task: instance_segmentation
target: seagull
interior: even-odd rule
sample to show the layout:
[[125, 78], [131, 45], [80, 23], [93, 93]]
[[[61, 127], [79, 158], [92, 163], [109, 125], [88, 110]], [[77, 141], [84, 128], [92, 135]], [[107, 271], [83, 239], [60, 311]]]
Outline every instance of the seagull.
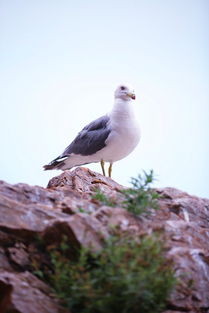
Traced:
[[48, 164], [43, 166], [44, 170], [48, 170], [59, 169], [64, 171], [74, 167], [86, 164], [100, 162], [103, 174], [105, 177], [105, 162], [109, 162], [108, 175], [111, 178], [113, 163], [124, 158], [132, 152], [140, 141], [140, 129], [134, 114], [133, 108], [132, 106], [135, 99], [135, 93], [133, 89], [125, 85], [119, 85], [115, 91], [114, 95], [115, 101], [111, 112], [93, 121], [81, 130], [76, 137], [64, 151], [64, 152]]

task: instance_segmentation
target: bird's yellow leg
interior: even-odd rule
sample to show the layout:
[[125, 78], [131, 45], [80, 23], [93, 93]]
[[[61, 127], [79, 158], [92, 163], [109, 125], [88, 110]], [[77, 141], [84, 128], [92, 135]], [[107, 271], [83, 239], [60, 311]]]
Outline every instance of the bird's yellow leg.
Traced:
[[104, 168], [105, 163], [104, 160], [101, 160], [100, 164], [101, 164], [103, 175], [106, 176], [105, 171], [105, 166]]
[[108, 173], [109, 177], [111, 177], [112, 171], [112, 167], [113, 163], [111, 162], [109, 166]]

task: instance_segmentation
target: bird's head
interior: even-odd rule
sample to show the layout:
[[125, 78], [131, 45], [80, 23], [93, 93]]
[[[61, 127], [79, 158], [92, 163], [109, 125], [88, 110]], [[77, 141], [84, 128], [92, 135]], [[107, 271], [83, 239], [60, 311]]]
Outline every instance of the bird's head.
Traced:
[[128, 87], [125, 85], [122, 85], [118, 86], [115, 92], [115, 98], [118, 99], [118, 98], [126, 101], [131, 101], [129, 100], [134, 99], [135, 101], [136, 96], [135, 98], [135, 93], [133, 89], [129, 87]]

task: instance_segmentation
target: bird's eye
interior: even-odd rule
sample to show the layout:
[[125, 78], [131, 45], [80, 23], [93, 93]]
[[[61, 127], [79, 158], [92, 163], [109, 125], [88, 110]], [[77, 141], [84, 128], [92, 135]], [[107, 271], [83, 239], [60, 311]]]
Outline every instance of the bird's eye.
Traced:
[[123, 86], [120, 87], [121, 90], [125, 90], [125, 87]]

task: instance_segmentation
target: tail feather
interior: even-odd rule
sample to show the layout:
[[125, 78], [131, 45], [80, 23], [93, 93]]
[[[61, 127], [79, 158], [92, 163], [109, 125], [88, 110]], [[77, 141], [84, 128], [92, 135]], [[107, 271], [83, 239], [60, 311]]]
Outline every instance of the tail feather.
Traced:
[[64, 160], [63, 159], [64, 158], [59, 157], [55, 159], [48, 164], [43, 166], [44, 170], [50, 170], [57, 169], [61, 169], [65, 164], [64, 162], [66, 158], [66, 156]]

